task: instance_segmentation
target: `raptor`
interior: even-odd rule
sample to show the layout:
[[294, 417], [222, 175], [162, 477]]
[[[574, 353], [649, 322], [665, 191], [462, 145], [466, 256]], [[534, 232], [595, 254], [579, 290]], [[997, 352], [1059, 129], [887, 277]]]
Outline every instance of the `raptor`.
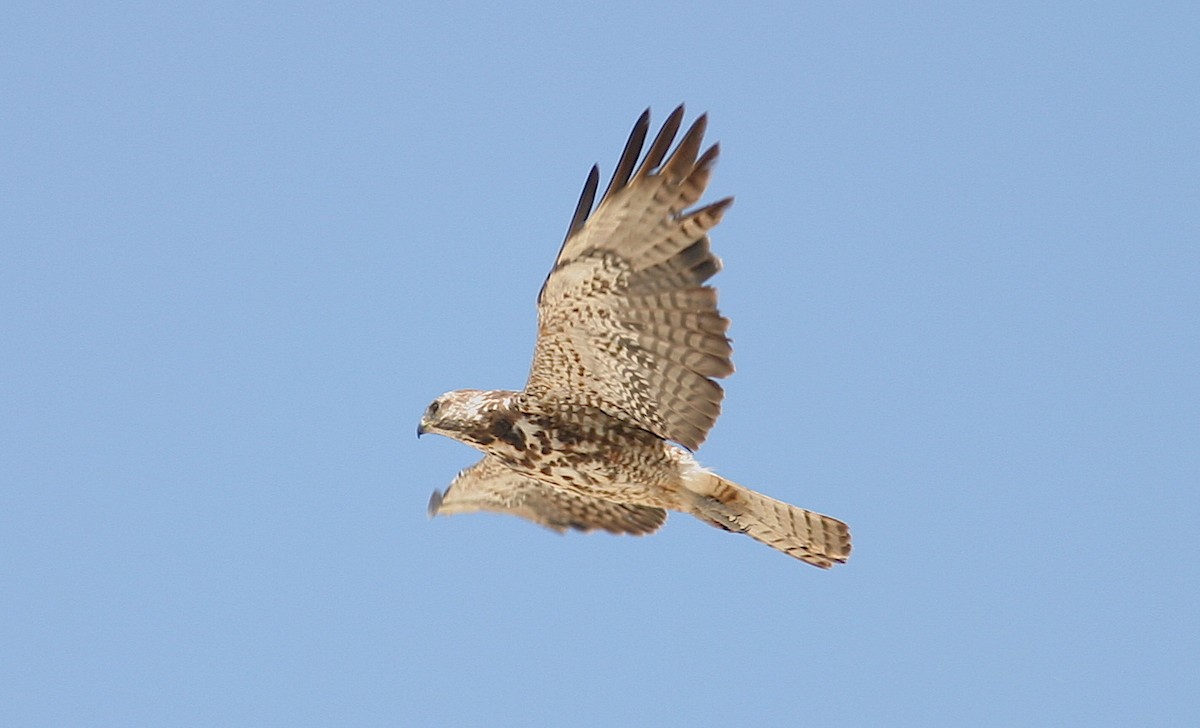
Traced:
[[685, 113], [682, 105], [670, 114], [642, 157], [649, 126], [649, 109], [638, 118], [605, 192], [593, 210], [599, 179], [598, 167], [591, 168], [557, 258], [537, 297], [538, 335], [530, 374], [523, 391], [457, 390], [441, 395], [426, 408], [416, 432], [441, 434], [482, 450], [484, 459], [460, 472], [445, 492], [435, 491], [429, 503], [430, 515], [491, 511], [514, 514], [560, 532], [568, 529], [642, 535], [657, 531], [670, 511], [684, 512], [723, 530], [745, 534], [790, 556], [824, 569], [847, 560], [851, 550], [849, 528], [840, 520], [793, 506], [737, 484], [701, 467], [693, 456], [718, 418], [724, 393], [716, 381], [733, 373], [727, 320], [718, 311], [716, 290], [705, 283], [722, 268], [707, 237], [733, 201], [731, 197], [696, 207], [707, 186], [720, 150], [716, 143], [701, 152], [707, 116], [698, 117], [671, 150]]

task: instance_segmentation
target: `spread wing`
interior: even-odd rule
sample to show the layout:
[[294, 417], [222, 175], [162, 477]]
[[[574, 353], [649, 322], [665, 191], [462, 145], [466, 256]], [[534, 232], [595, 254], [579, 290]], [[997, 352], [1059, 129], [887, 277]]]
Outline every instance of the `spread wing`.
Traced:
[[714, 380], [732, 374], [731, 347], [725, 334], [729, 322], [718, 313], [716, 290], [703, 284], [720, 269], [720, 260], [711, 253], [707, 232], [719, 222], [732, 197], [689, 211], [703, 194], [719, 151], [717, 144], [698, 154], [707, 119], [703, 115], [694, 122], [668, 159], [667, 154], [684, 116], [682, 105], [671, 114], [634, 172], [649, 125], [648, 109], [637, 121], [605, 194], [592, 214], [599, 170], [592, 168], [557, 260], [539, 295], [539, 334], [526, 393], [549, 403], [597, 407], [611, 416], [694, 450], [702, 443], [719, 414], [723, 391]]
[[516, 515], [561, 533], [570, 528], [585, 532], [600, 529], [616, 534], [644, 535], [656, 531], [666, 520], [666, 512], [659, 508], [616, 503], [556, 488], [517, 473], [492, 456], [486, 456], [483, 460], [460, 472], [445, 492], [434, 491], [429, 502], [429, 515], [465, 513], [483, 510]]

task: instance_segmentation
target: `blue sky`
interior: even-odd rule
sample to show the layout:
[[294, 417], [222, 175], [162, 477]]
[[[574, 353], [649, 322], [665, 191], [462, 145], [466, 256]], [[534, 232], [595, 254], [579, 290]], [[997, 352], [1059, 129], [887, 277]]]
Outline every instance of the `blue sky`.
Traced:
[[[1190, 4], [1077, 4], [605, 3], [391, 3], [348, 6], [263, 3], [5, 4], [0, 14], [0, 605], [0, 723], [13, 726], [324, 725], [1191, 725], [1200, 711], [1200, 495], [1200, 142], [1199, 11]], [[427, 520], [426, 498], [477, 456], [451, 440], [412, 437], [424, 405], [449, 388], [520, 388], [534, 343], [534, 301], [591, 163], [610, 172], [635, 117], [649, 105], [657, 122], [678, 102], [710, 114], [710, 136], [724, 151], [709, 195], [738, 197], [713, 240], [726, 265], [716, 282], [737, 352], [723, 415], [698, 457], [728, 478], [850, 522], [857, 544], [851, 563], [825, 573], [680, 515], [652, 538], [558, 535], [494, 514]]]

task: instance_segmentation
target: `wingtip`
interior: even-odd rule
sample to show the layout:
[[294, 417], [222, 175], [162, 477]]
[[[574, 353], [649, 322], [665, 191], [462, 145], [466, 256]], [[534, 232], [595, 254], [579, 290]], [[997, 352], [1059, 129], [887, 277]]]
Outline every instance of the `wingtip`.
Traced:
[[684, 103], [680, 103], [668, 116], [664, 124], [672, 120], [676, 127], [677, 127], [686, 113], [686, 108]]
[[428, 502], [427, 509], [428, 518], [433, 518], [437, 516], [440, 510], [444, 498], [444, 494], [442, 491], [435, 489], [432, 493]]
[[696, 162], [695, 168], [699, 170], [710, 170], [715, 166], [720, 154], [720, 142], [715, 142], [704, 151]]

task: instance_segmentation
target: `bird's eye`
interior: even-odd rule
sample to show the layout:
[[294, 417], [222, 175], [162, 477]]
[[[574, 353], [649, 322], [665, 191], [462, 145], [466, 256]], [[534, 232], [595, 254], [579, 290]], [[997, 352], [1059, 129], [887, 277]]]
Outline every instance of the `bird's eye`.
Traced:
[[427, 409], [427, 415], [431, 416], [436, 414], [440, 406], [440, 402], [436, 400], [430, 404]]

